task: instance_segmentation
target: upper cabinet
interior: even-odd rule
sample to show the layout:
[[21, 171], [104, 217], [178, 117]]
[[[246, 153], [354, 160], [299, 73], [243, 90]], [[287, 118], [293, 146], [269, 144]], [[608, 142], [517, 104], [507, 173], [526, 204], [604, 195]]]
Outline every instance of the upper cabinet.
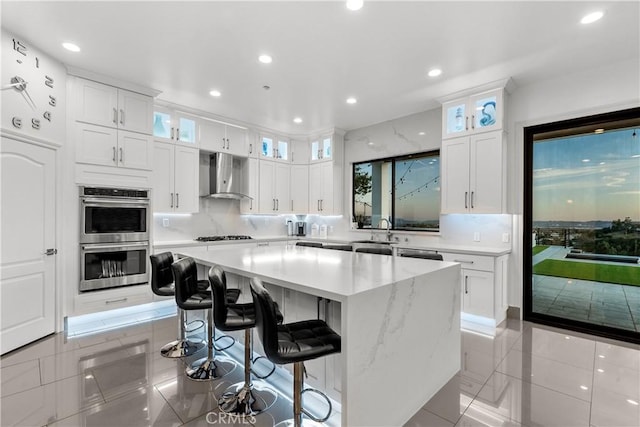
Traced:
[[250, 155], [253, 151], [253, 144], [247, 142], [247, 129], [208, 119], [200, 119], [200, 148], [204, 150], [215, 152], [222, 152], [245, 157]]
[[152, 97], [92, 81], [78, 78], [77, 82], [75, 120], [81, 122], [146, 134], [152, 134], [153, 101]]
[[443, 103], [442, 110], [442, 138], [446, 139], [461, 136], [469, 135], [477, 133], [502, 129], [504, 116], [504, 90], [500, 88], [483, 92], [466, 97], [457, 99]]
[[310, 145], [311, 147], [311, 155], [310, 162], [325, 161], [329, 161], [333, 159], [332, 140], [332, 135], [327, 135], [317, 138], [312, 138]]
[[305, 165], [309, 164], [310, 158], [310, 143], [306, 140], [290, 140], [290, 151], [291, 163], [298, 165]]
[[167, 142], [177, 142], [197, 146], [197, 121], [195, 117], [180, 113], [174, 110], [156, 105], [154, 108], [153, 119], [153, 135], [156, 140]]
[[289, 150], [290, 142], [288, 138], [271, 135], [261, 135], [260, 138], [261, 143], [260, 150], [260, 157], [266, 159], [288, 162], [290, 161]]

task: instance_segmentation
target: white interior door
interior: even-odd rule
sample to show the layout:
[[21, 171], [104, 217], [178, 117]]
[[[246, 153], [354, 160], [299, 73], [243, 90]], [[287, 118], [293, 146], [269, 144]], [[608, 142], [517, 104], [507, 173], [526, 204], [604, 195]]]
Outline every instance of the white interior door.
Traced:
[[55, 328], [55, 256], [45, 255], [46, 249], [55, 249], [55, 215], [56, 167], [54, 150], [2, 137], [2, 145], [0, 153], [1, 173], [1, 231], [0, 288], [1, 312], [0, 353], [5, 353], [54, 332]]

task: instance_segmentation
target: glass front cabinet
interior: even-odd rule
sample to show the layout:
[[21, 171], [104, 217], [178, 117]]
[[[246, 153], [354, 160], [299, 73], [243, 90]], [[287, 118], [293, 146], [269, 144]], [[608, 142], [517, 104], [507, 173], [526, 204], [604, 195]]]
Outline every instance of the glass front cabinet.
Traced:
[[289, 140], [282, 137], [261, 135], [261, 147], [260, 152], [262, 158], [284, 161], [289, 161]]
[[442, 126], [443, 132], [443, 139], [466, 135], [494, 130], [501, 129], [504, 115], [503, 89], [495, 89], [471, 96], [450, 101], [443, 103], [443, 122]]
[[311, 162], [321, 161], [332, 160], [332, 139], [330, 136], [312, 139], [311, 144]]
[[158, 106], [154, 106], [153, 131], [154, 139], [162, 140], [166, 142], [178, 142], [186, 144], [191, 144], [196, 146], [197, 142], [196, 119], [185, 115], [179, 114], [175, 111], [171, 109]]

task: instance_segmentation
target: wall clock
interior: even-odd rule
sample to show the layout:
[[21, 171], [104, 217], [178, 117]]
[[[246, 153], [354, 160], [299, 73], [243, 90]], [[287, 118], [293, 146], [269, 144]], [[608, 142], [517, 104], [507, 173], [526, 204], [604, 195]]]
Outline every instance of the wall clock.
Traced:
[[2, 117], [2, 127], [46, 138], [60, 138], [60, 130], [64, 128], [65, 117], [64, 102], [66, 87], [66, 74], [62, 65], [22, 39], [3, 32], [2, 36], [2, 66], [3, 64], [1, 85], [3, 110]]

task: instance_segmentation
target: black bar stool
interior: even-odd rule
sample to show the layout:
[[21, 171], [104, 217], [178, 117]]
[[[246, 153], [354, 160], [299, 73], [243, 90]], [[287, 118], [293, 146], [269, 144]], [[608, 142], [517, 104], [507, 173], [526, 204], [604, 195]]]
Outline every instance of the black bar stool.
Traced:
[[355, 252], [366, 253], [374, 254], [387, 255], [392, 255], [392, 249], [390, 248], [380, 248], [374, 247], [376, 248], [368, 247], [360, 247], [355, 249]]
[[441, 254], [433, 252], [427, 252], [415, 250], [414, 251], [410, 250], [404, 250], [398, 254], [399, 256], [404, 257], [416, 258], [421, 259], [427, 259], [434, 260], [443, 261], [443, 257]]
[[[175, 296], [175, 289], [173, 273], [171, 266], [174, 261], [172, 253], [168, 252], [150, 255], [151, 269], [151, 287], [154, 294], [161, 296]], [[178, 339], [167, 344], [161, 348], [161, 356], [169, 358], [179, 358], [189, 356], [195, 353], [204, 347], [204, 343], [189, 340], [186, 336], [187, 318], [186, 311], [178, 306]], [[198, 286], [204, 286], [203, 282]]]
[[[214, 265], [209, 271], [209, 280], [212, 289], [214, 302], [213, 309], [215, 326], [222, 331], [231, 331], [244, 330], [245, 341], [244, 346], [244, 381], [230, 386], [218, 401], [218, 405], [223, 412], [246, 416], [259, 414], [269, 408], [276, 401], [277, 395], [275, 391], [263, 381], [252, 382], [251, 377], [252, 351], [252, 342], [251, 337], [252, 329], [255, 325], [255, 308], [253, 302], [244, 304], [230, 303], [224, 298], [226, 290], [226, 276], [222, 268]], [[278, 321], [282, 324], [283, 316], [278, 313]]]
[[297, 243], [296, 241], [296, 246], [302, 246], [309, 247], [322, 248], [322, 243], [318, 242], [312, 242], [302, 241], [298, 241]]
[[[207, 381], [220, 378], [233, 370], [236, 365], [229, 359], [216, 359], [214, 353], [215, 331], [213, 324], [213, 317], [212, 296], [210, 292], [199, 289], [197, 277], [197, 267], [193, 258], [187, 257], [173, 263], [172, 268], [175, 280], [176, 300], [178, 306], [184, 310], [207, 310], [208, 356], [197, 360], [188, 367], [185, 372], [190, 379], [198, 381]], [[234, 302], [239, 298], [240, 290], [236, 289], [228, 291], [226, 298]]]
[[349, 252], [353, 251], [353, 247], [352, 245], [344, 244], [323, 244], [322, 248], [327, 249], [338, 250], [345, 251], [349, 251]]
[[250, 284], [256, 311], [256, 324], [262, 344], [268, 359], [277, 364], [283, 364], [294, 363], [293, 419], [281, 422], [277, 426], [291, 425], [296, 427], [303, 426], [303, 413], [317, 422], [324, 422], [331, 416], [331, 407], [329, 399], [317, 390], [307, 389], [317, 392], [323, 396], [329, 404], [329, 412], [326, 417], [319, 419], [315, 418], [302, 407], [302, 400], [303, 386], [304, 361], [340, 352], [341, 348], [341, 337], [335, 332], [322, 320], [308, 320], [278, 325], [276, 306], [269, 293], [263, 286], [261, 280], [257, 278], [252, 278]]

